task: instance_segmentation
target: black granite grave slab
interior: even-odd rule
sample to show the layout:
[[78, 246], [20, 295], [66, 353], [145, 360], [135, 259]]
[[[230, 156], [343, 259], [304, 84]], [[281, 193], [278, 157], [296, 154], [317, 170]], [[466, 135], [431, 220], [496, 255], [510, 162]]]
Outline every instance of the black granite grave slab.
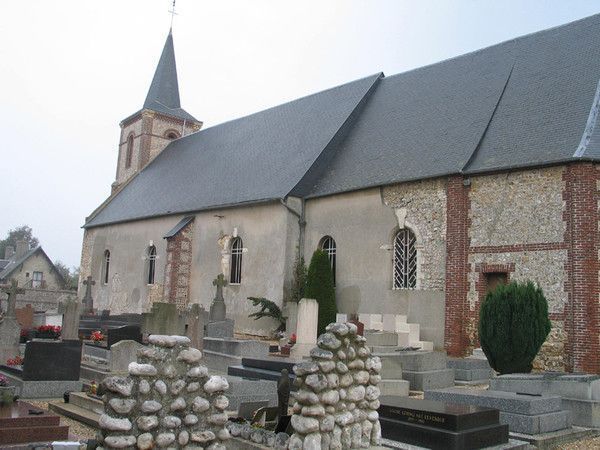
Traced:
[[453, 431], [459, 431], [499, 423], [499, 411], [495, 409], [477, 407], [476, 406], [446, 403], [435, 401], [393, 396], [381, 396], [380, 401], [381, 405], [378, 411], [381, 417], [404, 422], [420, 424]]
[[293, 367], [298, 363], [296, 362], [285, 361], [274, 359], [243, 358], [242, 359], [242, 366], [249, 368], [256, 368], [280, 373], [282, 369], [287, 369], [289, 374], [293, 373]]
[[450, 404], [442, 402], [393, 396], [381, 396], [379, 414], [383, 437], [418, 446], [434, 449], [478, 449], [508, 443], [508, 426], [499, 424], [499, 410], [467, 405]]
[[139, 325], [127, 325], [116, 328], [112, 328], [108, 329], [107, 336], [107, 343], [108, 349], [114, 344], [120, 341], [125, 340], [132, 340], [137, 342], [142, 343], [142, 336], [141, 329]]
[[508, 425], [490, 425], [482, 427], [459, 431], [452, 431], [414, 423], [408, 423], [384, 418], [380, 418], [381, 431], [384, 438], [435, 450], [471, 450], [484, 448], [504, 444], [508, 442]]
[[81, 341], [77, 340], [53, 341], [42, 341], [32, 340], [26, 344], [25, 356], [23, 366], [22, 379], [25, 381], [50, 381], [54, 380], [67, 381], [75, 381], [79, 380], [81, 364]]

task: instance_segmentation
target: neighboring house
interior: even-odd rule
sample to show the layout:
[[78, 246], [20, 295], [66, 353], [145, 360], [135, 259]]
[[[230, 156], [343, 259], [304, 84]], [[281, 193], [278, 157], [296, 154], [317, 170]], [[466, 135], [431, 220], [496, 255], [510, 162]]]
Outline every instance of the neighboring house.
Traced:
[[336, 297], [341, 312], [400, 313], [421, 324], [422, 336], [456, 356], [467, 355], [477, 345], [478, 306], [490, 288], [510, 280], [533, 280], [542, 287], [548, 299], [553, 329], [537, 363], [549, 369], [600, 373], [599, 229], [600, 143], [599, 113], [600, 107], [600, 14], [585, 19], [519, 38], [432, 65], [389, 77], [377, 74], [197, 132], [203, 124], [180, 108], [172, 35], [169, 35], [143, 108], [122, 122], [117, 171], [112, 195], [85, 220], [80, 280], [90, 275], [97, 281], [94, 290], [95, 307], [116, 313], [148, 311], [154, 301], [173, 302], [182, 310], [191, 302], [209, 306], [214, 294], [213, 278], [222, 271], [230, 283], [225, 289], [228, 315], [235, 319], [237, 330], [267, 333], [270, 323], [247, 319], [253, 309], [247, 296], [266, 297], [280, 304], [290, 298], [294, 261], [299, 253], [308, 260], [316, 248], [327, 250], [335, 273]]
[[41, 246], [31, 249], [26, 242], [18, 242], [16, 251], [13, 252], [13, 248], [9, 246], [6, 251], [5, 258], [0, 261], [0, 284], [8, 284], [13, 279], [17, 280], [19, 287], [29, 289], [60, 290], [65, 287], [65, 281], [54, 265]]

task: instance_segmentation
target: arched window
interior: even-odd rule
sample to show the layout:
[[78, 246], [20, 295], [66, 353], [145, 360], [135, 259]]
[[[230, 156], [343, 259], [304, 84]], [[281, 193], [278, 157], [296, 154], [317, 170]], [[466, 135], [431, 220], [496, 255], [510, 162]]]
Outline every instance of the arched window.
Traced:
[[394, 239], [393, 277], [393, 289], [415, 289], [417, 278], [417, 260], [416, 239], [414, 233], [406, 227], [398, 231]]
[[155, 278], [156, 255], [156, 247], [153, 245], [148, 248], [148, 273], [147, 284], [154, 284]]
[[125, 167], [130, 169], [132, 161], [133, 145], [133, 134], [130, 134], [127, 139]]
[[240, 284], [241, 282], [242, 259], [243, 245], [241, 237], [237, 237], [232, 240], [231, 247], [231, 265], [230, 280], [230, 284]]
[[320, 249], [327, 253], [329, 260], [332, 273], [332, 277], [334, 286], [336, 285], [336, 244], [334, 239], [329, 236], [324, 236], [321, 240], [319, 245]]
[[178, 139], [180, 137], [178, 132], [174, 130], [169, 130], [165, 133], [165, 137], [170, 140]]
[[104, 255], [103, 265], [102, 282], [104, 284], [108, 284], [109, 278], [110, 255], [110, 250], [105, 250]]

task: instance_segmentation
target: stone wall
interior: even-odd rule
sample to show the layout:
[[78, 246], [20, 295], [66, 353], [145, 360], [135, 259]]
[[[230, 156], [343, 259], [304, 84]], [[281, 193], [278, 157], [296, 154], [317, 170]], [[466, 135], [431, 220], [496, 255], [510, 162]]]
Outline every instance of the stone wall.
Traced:
[[436, 179], [395, 185], [383, 188], [383, 198], [384, 204], [396, 210], [404, 210], [406, 225], [417, 235], [418, 269], [417, 289], [443, 291], [445, 283], [446, 221], [446, 179]]
[[224, 442], [231, 437], [224, 425], [229, 420], [225, 411], [230, 403], [224, 393], [229, 387], [226, 379], [220, 376], [209, 376], [207, 367], [200, 365], [202, 355], [199, 350], [189, 347], [189, 339], [181, 336], [152, 335], [149, 339], [150, 346], [138, 350], [138, 361], [129, 364], [129, 374], [127, 378], [113, 376], [105, 379], [103, 385], [107, 392], [104, 398], [105, 412], [99, 420], [104, 448], [128, 448], [136, 446], [140, 449], [150, 449], [158, 447], [185, 448], [196, 446], [212, 450], [225, 450]]
[[187, 307], [189, 298], [189, 288], [191, 271], [193, 244], [193, 233], [194, 229], [192, 223], [190, 222], [174, 236], [167, 239], [167, 254], [165, 270], [164, 301], [176, 304], [179, 311], [183, 311]]
[[371, 357], [364, 337], [357, 335], [357, 327], [353, 324], [334, 323], [327, 326], [326, 333], [319, 336], [316, 347], [310, 352], [311, 360], [295, 366], [297, 392], [293, 393], [295, 400], [291, 422], [294, 432], [289, 441], [288, 448], [292, 450], [325, 448], [348, 449], [367, 448], [372, 445], [379, 445], [381, 434], [378, 412], [380, 391], [377, 386], [380, 381], [381, 360], [377, 357]]

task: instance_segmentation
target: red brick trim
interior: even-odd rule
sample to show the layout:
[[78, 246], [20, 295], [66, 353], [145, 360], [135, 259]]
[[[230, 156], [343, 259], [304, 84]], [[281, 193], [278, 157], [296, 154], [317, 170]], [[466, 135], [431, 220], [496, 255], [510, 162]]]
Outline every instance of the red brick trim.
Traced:
[[446, 240], [445, 311], [445, 346], [449, 356], [465, 356], [468, 345], [466, 322], [469, 309], [467, 303], [467, 295], [469, 287], [467, 274], [471, 271], [468, 259], [470, 241], [468, 232], [470, 225], [469, 213], [470, 209], [469, 186], [465, 186], [462, 176], [450, 176], [447, 182], [447, 217]]
[[564, 217], [566, 224], [565, 240], [568, 244], [566, 271], [568, 280], [565, 284], [568, 300], [564, 313], [564, 325], [567, 336], [565, 356], [567, 369], [579, 372], [600, 373], [600, 348], [599, 337], [600, 331], [599, 272], [598, 251], [599, 247], [598, 224], [599, 215], [597, 183], [600, 178], [598, 169], [593, 163], [583, 162], [567, 166], [563, 174], [565, 185], [563, 196], [566, 206]]
[[170, 303], [176, 303], [178, 310], [183, 311], [187, 307], [189, 299], [189, 288], [192, 259], [193, 229], [193, 220], [174, 236], [167, 239], [167, 260], [165, 268], [164, 301]]
[[560, 250], [566, 249], [569, 245], [564, 242], [552, 242], [550, 243], [540, 243], [518, 244], [494, 246], [474, 246], [469, 249], [469, 254], [484, 253], [509, 253], [529, 251], [537, 251]]

